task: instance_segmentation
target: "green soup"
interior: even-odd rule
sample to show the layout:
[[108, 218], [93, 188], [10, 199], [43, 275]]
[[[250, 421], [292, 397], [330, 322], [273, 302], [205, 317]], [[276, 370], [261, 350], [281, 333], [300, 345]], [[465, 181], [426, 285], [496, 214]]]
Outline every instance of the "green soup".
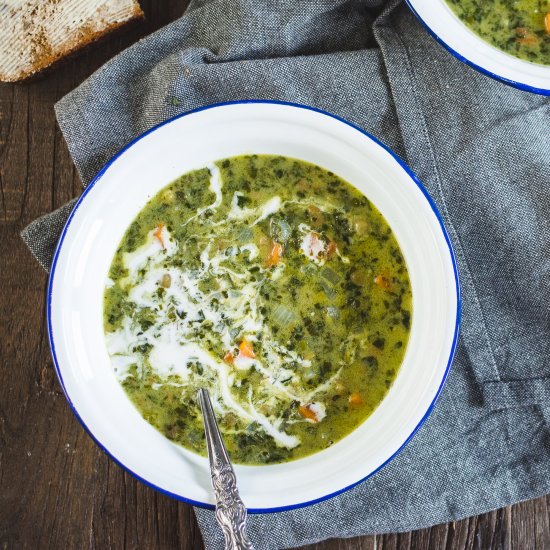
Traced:
[[209, 390], [229, 454], [236, 463], [258, 464], [282, 462], [302, 457], [329, 447], [360, 425], [381, 402], [395, 378], [405, 353], [411, 322], [411, 290], [405, 260], [386, 220], [362, 194], [335, 174], [300, 160], [276, 156], [251, 155], [227, 159], [180, 177], [151, 199], [127, 230], [112, 262], [104, 296], [104, 322], [107, 346], [116, 375], [142, 416], [171, 440], [202, 455], [206, 453], [202, 417], [195, 394], [201, 386]]
[[519, 58], [541, 64], [550, 64], [550, 0], [447, 0], [448, 4], [463, 22], [475, 32], [487, 41], [502, 50]]

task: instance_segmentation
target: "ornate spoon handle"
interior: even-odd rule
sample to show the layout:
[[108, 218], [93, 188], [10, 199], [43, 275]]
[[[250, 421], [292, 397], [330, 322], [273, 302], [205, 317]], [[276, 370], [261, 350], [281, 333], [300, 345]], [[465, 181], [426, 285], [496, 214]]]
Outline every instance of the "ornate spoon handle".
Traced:
[[198, 392], [198, 398], [203, 414], [206, 438], [211, 471], [212, 482], [216, 499], [216, 518], [224, 533], [226, 550], [253, 550], [253, 547], [246, 533], [246, 509], [238, 493], [236, 477], [225, 448], [214, 414], [208, 392], [201, 388]]

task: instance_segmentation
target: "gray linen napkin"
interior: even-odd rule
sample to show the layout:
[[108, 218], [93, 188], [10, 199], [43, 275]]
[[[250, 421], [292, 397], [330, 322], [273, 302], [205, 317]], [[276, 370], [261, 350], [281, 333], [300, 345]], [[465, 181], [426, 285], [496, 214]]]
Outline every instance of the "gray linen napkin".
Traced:
[[[155, 124], [183, 111], [215, 102], [251, 98], [277, 99], [303, 103], [335, 113], [371, 132], [401, 155], [423, 181], [442, 213], [459, 261], [463, 296], [462, 335], [449, 381], [432, 415], [406, 449], [376, 475], [342, 495], [304, 509], [250, 517], [249, 533], [257, 549], [285, 548], [332, 537], [411, 530], [472, 515], [550, 492], [550, 239], [550, 100], [510, 88], [479, 74], [457, 61], [431, 38], [404, 5], [395, 0], [268, 0], [196, 0], [179, 20], [121, 53], [56, 105], [57, 118], [85, 186], [105, 162], [125, 144]], [[59, 232], [70, 210], [71, 204], [31, 224], [22, 235], [43, 267], [48, 268]], [[207, 548], [222, 548], [222, 537], [209, 510], [195, 510]]]

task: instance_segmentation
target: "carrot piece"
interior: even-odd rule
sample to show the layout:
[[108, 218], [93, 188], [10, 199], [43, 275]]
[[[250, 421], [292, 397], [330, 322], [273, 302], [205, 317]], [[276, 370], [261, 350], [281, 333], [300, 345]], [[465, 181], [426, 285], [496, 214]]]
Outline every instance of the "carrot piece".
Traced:
[[351, 393], [348, 399], [349, 402], [352, 407], [359, 407], [364, 404], [363, 403], [363, 399], [362, 397], [358, 392]]
[[523, 45], [531, 45], [539, 43], [539, 38], [531, 32], [528, 28], [523, 27], [519, 27], [515, 29], [517, 36], [516, 41]]
[[231, 352], [227, 352], [223, 358], [224, 361], [230, 364], [232, 364], [234, 360], [234, 356], [232, 352], [230, 351]]
[[536, 36], [532, 35], [528, 35], [528, 36], [517, 38], [517, 42], [523, 45], [533, 45], [538, 44], [539, 40]]
[[245, 339], [243, 339], [243, 340], [239, 346], [239, 354], [245, 357], [251, 358], [255, 358], [256, 356], [254, 352], [252, 344]]
[[550, 35], [550, 12], [548, 12], [545, 17], [545, 26], [547, 33], [549, 33]]
[[315, 412], [308, 407], [309, 406], [300, 405], [297, 411], [301, 414], [300, 415], [307, 419], [309, 419], [316, 423], [320, 421], [319, 420]]
[[164, 241], [162, 236], [162, 232], [164, 228], [164, 224], [160, 223], [162, 224], [157, 225], [153, 233], [153, 235], [160, 243], [163, 248], [165, 248], [165, 246]]
[[274, 242], [268, 258], [267, 262], [268, 268], [278, 264], [281, 258], [283, 251], [282, 245], [276, 242]]
[[374, 280], [374, 283], [384, 290], [388, 291], [391, 287], [391, 283], [390, 282], [385, 276], [381, 275], [377, 275]]

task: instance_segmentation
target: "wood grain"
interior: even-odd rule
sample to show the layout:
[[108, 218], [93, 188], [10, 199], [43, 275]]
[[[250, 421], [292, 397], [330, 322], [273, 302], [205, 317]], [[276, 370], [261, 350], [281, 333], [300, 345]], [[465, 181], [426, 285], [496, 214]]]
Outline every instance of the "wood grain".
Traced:
[[[147, 17], [146, 21], [70, 61], [41, 80], [27, 84], [0, 86], [0, 358], [0, 549], [65, 549], [202, 549], [202, 540], [191, 508], [161, 495], [139, 483], [113, 463], [99, 450], [80, 426], [71, 412], [59, 386], [51, 363], [44, 321], [44, 302], [46, 277], [18, 237], [20, 230], [33, 219], [61, 205], [81, 192], [81, 185], [54, 117], [53, 104], [111, 57], [141, 37], [177, 18], [185, 9], [188, 0], [141, 1]], [[549, 501], [546, 497], [472, 518], [410, 533], [373, 536], [328, 541], [303, 548], [309, 550], [425, 550], [550, 549]]]

